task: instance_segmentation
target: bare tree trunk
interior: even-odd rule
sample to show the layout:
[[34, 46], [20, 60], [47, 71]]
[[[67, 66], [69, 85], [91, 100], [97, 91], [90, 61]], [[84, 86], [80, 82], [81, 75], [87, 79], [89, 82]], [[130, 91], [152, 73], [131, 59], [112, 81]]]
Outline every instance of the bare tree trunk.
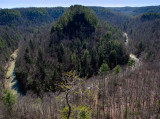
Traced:
[[104, 85], [103, 90], [103, 104], [102, 102], [103, 106], [103, 115], [105, 119], [105, 76], [103, 74], [103, 83], [104, 83], [103, 87]]
[[66, 97], [66, 101], [69, 109], [68, 112], [67, 119], [71, 118], [70, 117], [71, 111], [71, 107], [69, 103], [68, 96], [69, 92], [67, 92]]

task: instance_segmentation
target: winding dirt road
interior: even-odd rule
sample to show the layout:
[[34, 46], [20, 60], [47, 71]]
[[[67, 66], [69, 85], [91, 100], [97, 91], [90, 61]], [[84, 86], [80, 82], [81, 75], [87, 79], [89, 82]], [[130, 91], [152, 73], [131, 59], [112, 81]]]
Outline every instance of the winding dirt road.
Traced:
[[128, 38], [128, 37], [127, 33], [123, 33], [123, 35], [125, 38], [125, 45], [127, 46], [129, 41]]
[[[131, 53], [129, 55], [130, 59], [133, 59], [135, 61], [135, 65], [136, 67], [141, 65], [142, 63], [137, 57], [137, 56]], [[123, 37], [124, 35], [126, 42], [125, 40], [125, 45], [128, 46], [129, 41], [128, 34], [127, 33], [123, 33]]]

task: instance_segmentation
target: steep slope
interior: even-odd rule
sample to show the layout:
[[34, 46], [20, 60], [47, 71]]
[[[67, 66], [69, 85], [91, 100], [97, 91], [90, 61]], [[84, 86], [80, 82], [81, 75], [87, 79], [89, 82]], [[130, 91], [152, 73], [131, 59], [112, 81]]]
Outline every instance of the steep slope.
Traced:
[[35, 92], [39, 95], [44, 91], [54, 91], [59, 90], [58, 83], [62, 81], [62, 74], [71, 70], [76, 72], [82, 77], [90, 77], [97, 74], [100, 67], [104, 62], [108, 64], [111, 69], [118, 65], [118, 64], [122, 65], [127, 63], [129, 57], [124, 46], [124, 41], [121, 30], [114, 27], [106, 23], [102, 26], [92, 10], [86, 7], [78, 5], [70, 7], [59, 19], [52, 27], [50, 34], [46, 32], [43, 28], [40, 35], [40, 33], [35, 36], [35, 39], [29, 41], [27, 47], [25, 45], [24, 47], [22, 55], [18, 60], [16, 66], [17, 66], [16, 71], [17, 78], [20, 84], [23, 91], [33, 90]]
[[142, 55], [143, 58], [147, 61], [153, 60], [157, 60], [160, 56], [155, 54], [159, 54], [160, 50], [159, 52], [160, 33], [160, 27], [159, 29], [160, 23], [160, 14], [156, 13], [145, 13], [132, 20], [129, 25], [128, 30], [129, 36], [130, 36], [132, 40], [131, 43], [133, 47], [130, 47], [133, 52], [133, 48], [135, 52], [138, 56]]
[[[55, 24], [52, 28], [51, 33], [55, 31], [62, 32], [66, 35], [75, 37], [79, 37], [82, 36], [82, 33], [85, 37], [85, 35], [88, 36], [93, 32], [95, 31], [95, 27], [97, 26], [98, 22], [98, 21], [95, 15], [94, 14], [89, 8], [81, 6], [75, 5], [77, 6], [71, 6], [59, 19], [57, 23], [58, 24]], [[82, 32], [81, 33], [81, 34], [78, 33]], [[87, 31], [87, 35], [86, 33]]]
[[160, 6], [148, 6], [144, 7], [108, 7], [108, 9], [115, 13], [126, 14], [124, 15], [135, 16], [139, 15], [149, 12], [156, 13], [160, 13]]
[[112, 25], [120, 28], [126, 30], [126, 24], [129, 22], [130, 18], [131, 17], [125, 16], [127, 15], [117, 13], [112, 11], [111, 9], [102, 7], [91, 7], [91, 10], [92, 8], [98, 18], [103, 22], [107, 21], [108, 22]]

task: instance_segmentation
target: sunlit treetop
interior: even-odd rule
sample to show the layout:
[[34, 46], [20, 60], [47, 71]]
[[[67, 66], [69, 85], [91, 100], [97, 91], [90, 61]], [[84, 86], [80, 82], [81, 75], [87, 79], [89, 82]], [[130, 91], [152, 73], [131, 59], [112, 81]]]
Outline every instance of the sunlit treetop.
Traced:
[[79, 5], [75, 5], [73, 6], [72, 6], [66, 10], [66, 11], [59, 19], [57, 23], [53, 25], [51, 32], [57, 31], [62, 32], [66, 34], [73, 35], [76, 31], [81, 32], [87, 32], [85, 31], [93, 32], [98, 24], [98, 20], [96, 16], [93, 11], [89, 8]]

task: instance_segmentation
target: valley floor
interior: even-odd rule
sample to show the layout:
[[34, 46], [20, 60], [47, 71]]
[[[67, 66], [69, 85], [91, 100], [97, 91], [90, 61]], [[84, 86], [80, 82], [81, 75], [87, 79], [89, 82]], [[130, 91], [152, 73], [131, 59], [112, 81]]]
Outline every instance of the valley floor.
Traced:
[[20, 96], [20, 91], [18, 85], [18, 83], [16, 79], [15, 72], [14, 73], [16, 58], [17, 58], [19, 49], [17, 49], [11, 54], [9, 62], [7, 63], [5, 69], [6, 67], [6, 74], [5, 78], [6, 76], [5, 83], [5, 88], [11, 90], [13, 94], [18, 96], [19, 94]]

